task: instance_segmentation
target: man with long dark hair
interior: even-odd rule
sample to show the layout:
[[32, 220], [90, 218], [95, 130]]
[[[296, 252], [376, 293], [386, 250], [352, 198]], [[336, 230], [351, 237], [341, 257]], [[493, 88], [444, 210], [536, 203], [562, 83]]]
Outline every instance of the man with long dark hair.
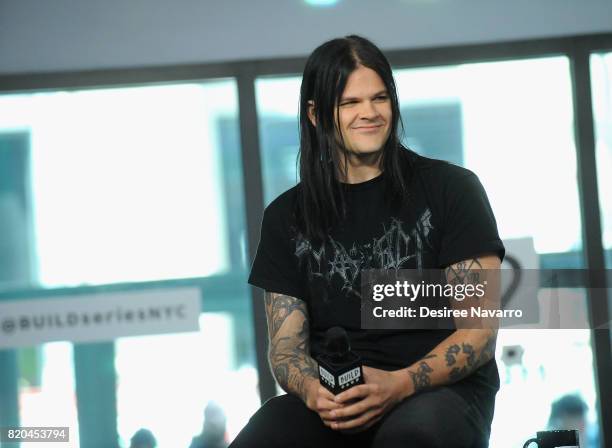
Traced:
[[[248, 282], [264, 289], [269, 335], [269, 361], [277, 382], [288, 394], [268, 400], [249, 422], [231, 446], [294, 447], [362, 446], [375, 447], [487, 447], [499, 379], [494, 358], [496, 331], [481, 329], [385, 331], [363, 330], [360, 323], [360, 273], [366, 269], [446, 269], [449, 275], [466, 282], [478, 278], [479, 270], [498, 269], [505, 252], [488, 199], [474, 172], [445, 162], [422, 157], [402, 146], [397, 135], [400, 118], [398, 99], [390, 65], [380, 50], [367, 39], [353, 35], [325, 42], [312, 53], [305, 66], [300, 95], [300, 183], [275, 199], [264, 211], [260, 243]], [[365, 383], [335, 396], [320, 385], [315, 358], [322, 352], [325, 331], [334, 325], [346, 328], [353, 348], [363, 359]]]

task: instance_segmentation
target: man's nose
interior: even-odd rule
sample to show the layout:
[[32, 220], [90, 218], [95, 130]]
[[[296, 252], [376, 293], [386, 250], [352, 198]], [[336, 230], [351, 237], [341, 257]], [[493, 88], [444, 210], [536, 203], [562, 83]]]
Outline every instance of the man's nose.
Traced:
[[375, 104], [371, 101], [364, 101], [361, 106], [360, 111], [360, 116], [363, 118], [371, 118], [375, 117], [379, 115], [378, 109], [377, 109]]

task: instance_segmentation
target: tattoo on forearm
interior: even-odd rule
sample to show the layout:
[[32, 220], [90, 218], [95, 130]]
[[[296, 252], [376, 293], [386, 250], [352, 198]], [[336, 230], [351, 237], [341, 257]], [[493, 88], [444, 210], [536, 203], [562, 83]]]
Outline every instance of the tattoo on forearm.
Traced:
[[473, 367], [475, 363], [476, 359], [476, 354], [472, 345], [468, 344], [462, 343], [462, 352], [467, 355], [467, 360], [466, 360], [468, 368], [469, 367]]
[[288, 364], [284, 363], [275, 362], [271, 362], [274, 375], [279, 384], [284, 387], [285, 384], [287, 384], [289, 376], [289, 371]]
[[[303, 301], [289, 296], [271, 293], [266, 293], [266, 309], [270, 342], [269, 359], [272, 370], [278, 382], [282, 388], [289, 392], [293, 392], [303, 398], [305, 394], [305, 382], [307, 377], [318, 378], [318, 368], [316, 363], [310, 356], [309, 334], [308, 315], [306, 305]], [[280, 331], [283, 324], [290, 316], [301, 324], [298, 331]]]
[[[471, 344], [462, 343], [462, 347], [461, 352], [466, 356], [464, 365], [455, 367], [450, 371], [449, 376], [452, 381], [457, 381], [467, 376], [494, 357], [496, 334], [493, 332], [488, 336], [486, 341], [478, 355], [476, 351]], [[459, 352], [459, 346], [456, 343], [448, 348], [446, 354], [447, 366], [453, 365], [458, 362], [455, 357]]]
[[474, 351], [472, 346], [468, 344], [462, 343], [462, 349], [456, 344], [449, 346], [447, 350], [446, 355], [447, 366], [451, 366], [456, 364], [457, 362], [456, 356], [462, 351], [463, 353], [468, 355], [466, 362], [467, 365], [460, 367], [454, 367], [451, 371], [449, 375], [452, 380], [455, 381], [461, 378], [467, 374], [469, 370], [469, 366], [473, 365], [475, 356]]
[[446, 352], [445, 358], [446, 360], [446, 364], [447, 366], [451, 366], [455, 364], [456, 362], [456, 357], [455, 357], [460, 351], [460, 347], [456, 344], [452, 344], [454, 345], [449, 346]]
[[[433, 371], [431, 367], [427, 362], [422, 360], [419, 363], [416, 371], [409, 370], [408, 372], [412, 380], [414, 388], [414, 392], [417, 393], [430, 387], [431, 385], [431, 380], [430, 376]], [[436, 355], [428, 355], [423, 359], [428, 359], [436, 357]]]
[[496, 332], [492, 332], [488, 337], [486, 342], [481, 351], [480, 359], [479, 360], [479, 364], [483, 364], [487, 362], [495, 356], [496, 338]]
[[457, 381], [463, 378], [468, 375], [468, 370], [467, 366], [460, 367], [462, 368], [457, 367], [453, 368], [450, 373], [449, 376], [452, 381]]
[[270, 352], [270, 361], [276, 378], [280, 385], [285, 389], [293, 392], [301, 396], [305, 393], [304, 384], [307, 377], [316, 377], [317, 373], [317, 366], [314, 360], [310, 356], [306, 355], [299, 349], [277, 351], [273, 348]]

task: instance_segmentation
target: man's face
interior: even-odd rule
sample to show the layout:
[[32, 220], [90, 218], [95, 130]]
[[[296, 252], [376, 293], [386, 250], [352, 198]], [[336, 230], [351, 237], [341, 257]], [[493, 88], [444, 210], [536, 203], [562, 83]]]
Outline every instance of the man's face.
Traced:
[[392, 117], [391, 101], [385, 86], [379, 75], [372, 69], [359, 65], [350, 75], [339, 103], [339, 117], [340, 129], [348, 155], [363, 155], [376, 153], [381, 149], [389, 137]]

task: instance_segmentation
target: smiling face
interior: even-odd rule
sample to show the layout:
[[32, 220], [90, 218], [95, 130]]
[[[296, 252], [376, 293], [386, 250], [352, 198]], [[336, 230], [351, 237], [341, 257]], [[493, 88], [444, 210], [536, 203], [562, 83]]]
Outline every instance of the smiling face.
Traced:
[[[338, 103], [334, 107], [334, 124], [338, 151], [344, 148], [346, 152], [339, 154], [339, 172], [344, 173], [344, 154], [348, 158], [347, 175], [351, 177], [351, 172], [356, 173], [355, 169], [360, 170], [364, 167], [367, 172], [364, 177], [368, 177], [373, 173], [380, 172], [379, 163], [383, 148], [389, 137], [392, 127], [393, 116], [391, 99], [383, 81], [376, 71], [358, 64], [356, 69], [349, 75], [343, 92]], [[308, 104], [308, 116], [312, 125], [316, 128], [315, 102], [309, 99]]]
[[387, 141], [391, 129], [392, 113], [391, 101], [385, 86], [381, 78], [374, 70], [360, 65], [349, 77], [340, 101], [338, 110], [340, 131], [349, 157], [378, 153]]

